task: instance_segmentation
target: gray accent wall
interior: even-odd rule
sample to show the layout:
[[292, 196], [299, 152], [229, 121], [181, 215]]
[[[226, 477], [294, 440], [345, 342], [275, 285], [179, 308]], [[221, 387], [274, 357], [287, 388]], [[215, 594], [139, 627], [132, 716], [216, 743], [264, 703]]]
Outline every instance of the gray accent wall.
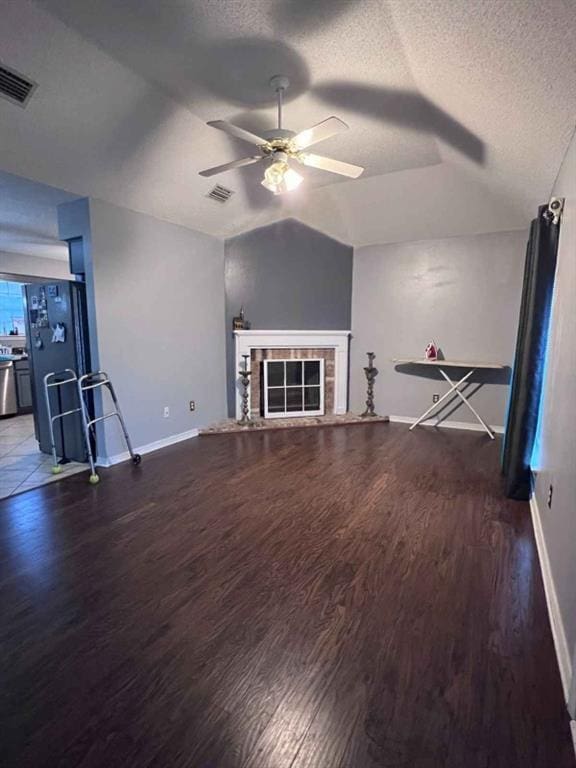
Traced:
[[[535, 491], [545, 545], [562, 625], [560, 632], [565, 637], [568, 666], [576, 661], [576, 137], [573, 137], [555, 185], [553, 195], [565, 198], [565, 206], [561, 224], [557, 267], [548, 350], [547, 374], [545, 379]], [[576, 718], [576, 681], [573, 668], [570, 707], [572, 716]], [[552, 506], [548, 509], [547, 498], [549, 485], [553, 486]]]
[[[84, 236], [87, 247], [86, 275], [89, 303], [93, 363], [109, 373], [115, 386], [134, 445], [138, 447], [173, 438], [225, 418], [224, 283], [224, 244], [216, 238], [97, 200], [85, 199], [62, 206], [59, 215], [61, 237]], [[99, 455], [106, 459], [125, 451], [116, 423], [107, 423], [104, 446], [100, 440]], [[163, 418], [164, 406], [170, 407], [170, 417]], [[197, 403], [194, 413], [189, 408], [190, 399]]]
[[353, 257], [353, 249], [293, 219], [286, 220], [242, 234], [225, 242], [226, 317], [226, 339], [228, 380], [227, 385], [229, 414], [234, 415], [234, 340], [231, 321], [243, 306], [253, 329], [334, 330], [350, 330]]
[[[379, 370], [375, 387], [377, 412], [386, 415], [414, 418], [432, 404], [433, 393], [444, 394], [447, 383], [435, 372], [418, 368], [407, 368], [402, 372], [395, 370], [392, 358], [423, 357], [427, 342], [435, 340], [447, 358], [513, 364], [527, 235], [526, 230], [463, 237], [363, 247], [355, 250], [352, 311], [351, 380], [351, 406], [357, 412], [363, 411], [366, 385], [363, 370], [368, 350], [376, 353], [375, 364]], [[467, 391], [477, 390], [471, 400], [490, 425], [504, 425], [509, 373], [503, 375], [483, 374], [477, 376]], [[450, 421], [476, 423], [473, 415], [455, 399], [442, 415]]]

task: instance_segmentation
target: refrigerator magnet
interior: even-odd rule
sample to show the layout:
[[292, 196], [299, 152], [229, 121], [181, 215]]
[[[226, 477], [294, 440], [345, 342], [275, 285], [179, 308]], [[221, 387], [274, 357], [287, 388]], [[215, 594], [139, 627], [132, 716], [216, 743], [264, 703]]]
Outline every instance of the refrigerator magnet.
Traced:
[[66, 328], [64, 323], [58, 322], [52, 329], [52, 343], [64, 343], [66, 338]]

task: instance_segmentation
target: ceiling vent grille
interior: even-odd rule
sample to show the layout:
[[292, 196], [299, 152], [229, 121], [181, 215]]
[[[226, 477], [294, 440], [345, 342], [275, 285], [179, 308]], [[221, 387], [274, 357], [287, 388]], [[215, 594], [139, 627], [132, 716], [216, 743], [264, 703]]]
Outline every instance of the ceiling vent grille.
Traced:
[[36, 84], [17, 72], [8, 68], [0, 63], [0, 96], [8, 99], [14, 103], [22, 106], [26, 105], [32, 93], [36, 87]]
[[217, 201], [221, 203], [226, 203], [234, 192], [220, 185], [216, 185], [208, 194], [207, 197]]

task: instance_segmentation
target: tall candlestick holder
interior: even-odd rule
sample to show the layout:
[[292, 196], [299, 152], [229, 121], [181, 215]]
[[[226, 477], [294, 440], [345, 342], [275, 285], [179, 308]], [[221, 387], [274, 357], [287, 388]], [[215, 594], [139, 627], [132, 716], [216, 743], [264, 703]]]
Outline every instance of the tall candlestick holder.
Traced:
[[373, 364], [375, 353], [371, 352], [367, 352], [368, 360], [368, 366], [364, 367], [364, 370], [367, 381], [367, 390], [366, 409], [360, 416], [364, 418], [376, 417], [377, 415], [374, 408], [374, 381], [378, 373], [378, 369]]
[[244, 361], [243, 369], [238, 372], [242, 389], [242, 405], [241, 410], [242, 414], [237, 423], [244, 426], [252, 426], [253, 422], [250, 416], [249, 399], [249, 390], [251, 370], [248, 370], [248, 359], [250, 355], [243, 355]]

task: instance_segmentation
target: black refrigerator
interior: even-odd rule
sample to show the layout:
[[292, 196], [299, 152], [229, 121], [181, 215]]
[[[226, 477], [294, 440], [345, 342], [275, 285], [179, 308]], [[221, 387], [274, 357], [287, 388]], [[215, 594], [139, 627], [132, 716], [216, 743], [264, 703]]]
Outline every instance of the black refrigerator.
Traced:
[[[45, 374], [71, 369], [79, 376], [90, 371], [90, 367], [85, 285], [81, 282], [63, 281], [27, 284], [24, 291], [26, 325], [35, 430], [40, 449], [43, 453], [51, 453], [49, 425], [44, 388], [44, 378]], [[87, 461], [87, 456], [80, 413], [76, 413], [54, 421], [54, 432], [57, 455], [65, 461]], [[50, 389], [51, 406], [53, 415], [79, 407], [78, 393], [73, 383]], [[92, 412], [92, 402], [88, 408]]]

